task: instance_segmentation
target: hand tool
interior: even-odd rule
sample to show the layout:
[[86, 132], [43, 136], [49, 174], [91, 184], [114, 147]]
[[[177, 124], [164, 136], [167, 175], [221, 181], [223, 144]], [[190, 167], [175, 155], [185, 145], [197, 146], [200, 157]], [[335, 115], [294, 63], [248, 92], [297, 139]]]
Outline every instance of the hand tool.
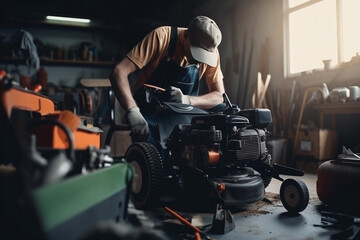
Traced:
[[182, 217], [177, 213], [168, 207], [164, 207], [165, 210], [181, 222], [189, 227], [193, 230], [195, 231], [195, 235], [197, 239], [199, 234], [203, 237], [208, 240], [212, 240], [213, 239], [209, 237], [204, 234], [200, 229], [193, 225], [188, 221]]
[[165, 92], [167, 91], [163, 88], [156, 86], [148, 84], [144, 84], [144, 86], [158, 90], [164, 92]]

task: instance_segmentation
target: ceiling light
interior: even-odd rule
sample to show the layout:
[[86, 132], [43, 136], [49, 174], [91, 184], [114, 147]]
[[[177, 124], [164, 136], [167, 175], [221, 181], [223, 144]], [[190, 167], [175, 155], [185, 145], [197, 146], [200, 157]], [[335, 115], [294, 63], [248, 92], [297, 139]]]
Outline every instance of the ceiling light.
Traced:
[[56, 21], [65, 22], [79, 23], [83, 23], [87, 24], [90, 23], [90, 19], [78, 18], [67, 17], [55, 16], [46, 16], [46, 20]]

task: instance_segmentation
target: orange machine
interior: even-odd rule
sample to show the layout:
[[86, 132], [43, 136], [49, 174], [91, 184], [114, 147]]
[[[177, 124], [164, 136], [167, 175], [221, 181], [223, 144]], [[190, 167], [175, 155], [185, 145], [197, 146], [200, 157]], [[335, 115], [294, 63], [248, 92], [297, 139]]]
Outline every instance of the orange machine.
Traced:
[[[10, 118], [13, 109], [18, 109], [30, 112], [37, 112], [40, 119], [49, 119], [60, 122], [68, 128], [72, 132], [74, 143], [74, 149], [81, 150], [90, 147], [100, 148], [100, 134], [102, 131], [98, 128], [93, 126], [89, 120], [89, 118], [84, 117], [80, 117], [69, 111], [62, 111], [56, 110], [56, 104], [49, 98], [34, 91], [28, 90], [20, 87], [11, 80], [6, 77], [3, 71], [0, 74], [0, 98], [8, 116]], [[45, 124], [34, 127], [33, 132], [37, 137], [37, 147], [42, 147], [60, 149], [64, 149], [69, 147], [69, 140], [64, 131], [55, 125]]]

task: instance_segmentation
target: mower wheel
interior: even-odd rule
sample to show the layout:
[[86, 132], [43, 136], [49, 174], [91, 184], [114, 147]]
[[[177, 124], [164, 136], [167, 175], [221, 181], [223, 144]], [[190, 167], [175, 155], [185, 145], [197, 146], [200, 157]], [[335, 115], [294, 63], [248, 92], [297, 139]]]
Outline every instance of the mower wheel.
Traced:
[[288, 211], [290, 213], [298, 213], [302, 211], [307, 207], [309, 200], [309, 194], [308, 189], [304, 182], [300, 180], [296, 179], [287, 179], [281, 184], [280, 191], [280, 195], [281, 201], [283, 205]]
[[132, 186], [132, 190], [131, 199], [135, 207], [139, 209], [148, 210], [154, 208], [158, 202], [160, 197], [161, 185], [162, 178], [163, 172], [163, 163], [160, 155], [158, 150], [152, 143], [144, 142], [138, 142], [131, 145], [127, 150], [125, 154], [125, 160], [131, 164], [134, 170], [134, 177]]

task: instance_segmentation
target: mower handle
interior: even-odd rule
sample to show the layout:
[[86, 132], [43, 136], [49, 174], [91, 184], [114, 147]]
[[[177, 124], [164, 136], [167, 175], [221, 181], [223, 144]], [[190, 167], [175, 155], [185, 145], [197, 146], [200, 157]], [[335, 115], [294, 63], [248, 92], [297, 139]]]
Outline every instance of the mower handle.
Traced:
[[222, 95], [225, 103], [227, 107], [226, 107], [225, 112], [226, 114], [230, 114], [233, 115], [239, 113], [241, 111], [239, 107], [236, 105], [232, 104], [229, 98], [226, 93], [223, 93]]

